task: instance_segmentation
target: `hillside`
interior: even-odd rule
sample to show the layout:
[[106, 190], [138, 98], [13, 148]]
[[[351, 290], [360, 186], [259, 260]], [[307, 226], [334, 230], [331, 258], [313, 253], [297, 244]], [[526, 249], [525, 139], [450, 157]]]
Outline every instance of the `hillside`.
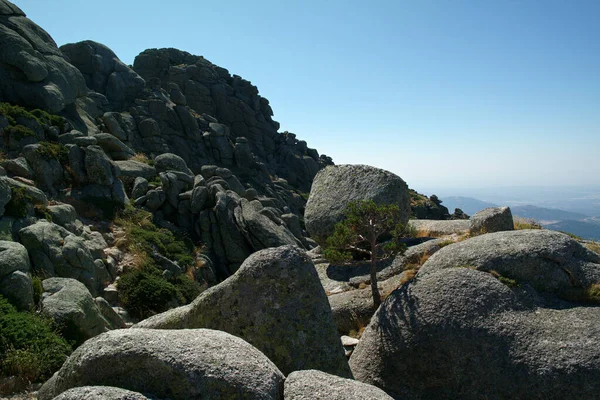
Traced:
[[[595, 398], [600, 391], [600, 350], [597, 345], [600, 296], [600, 247], [548, 229], [518, 229], [509, 207], [490, 207], [469, 217], [461, 211], [450, 212], [438, 197], [418, 194], [398, 175], [371, 165], [336, 164], [293, 133], [281, 130], [270, 103], [251, 82], [201, 57], [171, 47], [141, 51], [132, 65], [125, 65], [110, 48], [91, 40], [61, 46], [11, 1], [0, 0], [0, 397], [13, 400], [126, 399], [172, 399], [351, 400], [512, 398], [516, 399]], [[448, 205], [475, 211], [476, 199], [466, 199], [459, 207], [450, 200]], [[526, 206], [521, 212], [550, 216], [553, 211]]]

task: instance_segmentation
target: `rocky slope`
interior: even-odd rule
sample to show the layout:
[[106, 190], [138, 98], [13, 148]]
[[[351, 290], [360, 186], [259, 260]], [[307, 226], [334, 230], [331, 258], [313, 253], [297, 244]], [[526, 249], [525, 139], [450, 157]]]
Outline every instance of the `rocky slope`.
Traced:
[[[564, 235], [545, 231], [513, 231], [510, 208], [485, 209], [470, 219], [458, 209], [451, 215], [435, 195], [428, 198], [411, 190], [399, 176], [370, 166], [335, 165], [290, 132], [280, 132], [269, 103], [250, 82], [202, 58], [174, 49], [147, 49], [128, 67], [104, 44], [88, 41], [57, 47], [51, 37], [8, 0], [0, 0], [0, 391], [0, 395], [20, 389], [30, 381], [45, 382], [37, 395], [41, 399], [198, 399], [213, 398], [286, 399], [333, 398], [593, 398], [598, 391], [597, 306], [600, 301], [600, 256]], [[316, 241], [323, 244], [350, 201], [367, 199], [399, 205], [401, 217], [420, 237], [405, 238], [408, 250], [376, 263], [376, 275], [364, 261], [338, 265], [326, 261]], [[384, 303], [375, 310], [369, 285], [376, 276]]]

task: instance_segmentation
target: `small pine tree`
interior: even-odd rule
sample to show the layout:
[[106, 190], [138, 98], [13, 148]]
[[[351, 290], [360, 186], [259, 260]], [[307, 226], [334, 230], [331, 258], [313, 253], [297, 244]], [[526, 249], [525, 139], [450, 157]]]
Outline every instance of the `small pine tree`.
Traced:
[[[331, 262], [348, 262], [353, 259], [353, 254], [360, 254], [370, 257], [370, 277], [373, 300], [376, 308], [381, 304], [381, 299], [377, 284], [377, 261], [386, 258], [404, 251], [406, 247], [397, 240], [404, 231], [404, 227], [400, 221], [401, 215], [399, 207], [393, 204], [387, 205], [378, 205], [372, 200], [350, 202], [345, 212], [345, 220], [336, 224], [333, 235], [327, 239], [324, 255]], [[380, 243], [381, 238], [387, 238], [391, 239]]]

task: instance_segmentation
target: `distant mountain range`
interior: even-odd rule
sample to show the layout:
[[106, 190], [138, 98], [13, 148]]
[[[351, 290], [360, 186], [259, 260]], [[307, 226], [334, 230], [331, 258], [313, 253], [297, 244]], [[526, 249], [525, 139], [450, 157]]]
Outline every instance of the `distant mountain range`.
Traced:
[[[600, 240], [600, 218], [590, 216], [585, 214], [567, 211], [559, 209], [539, 207], [531, 205], [511, 206], [512, 215], [523, 218], [533, 219], [548, 229], [567, 232], [589, 240]], [[459, 208], [470, 216], [483, 209], [489, 207], [496, 207], [499, 205], [470, 197], [458, 196], [441, 197], [442, 204], [448, 208], [451, 213], [455, 208]]]
[[447, 207], [450, 213], [453, 213], [455, 208], [459, 208], [470, 216], [481, 210], [485, 208], [492, 207], [496, 207], [499, 205], [469, 197], [457, 196], [448, 197], [440, 198], [442, 200], [442, 204]]
[[566, 220], [577, 220], [575, 221], [583, 220], [589, 217], [589, 216], [580, 213], [576, 213], [557, 209], [544, 208], [531, 205], [525, 205], [523, 206], [516, 206], [510, 207], [513, 215], [525, 218], [532, 218], [541, 224], [546, 225]]

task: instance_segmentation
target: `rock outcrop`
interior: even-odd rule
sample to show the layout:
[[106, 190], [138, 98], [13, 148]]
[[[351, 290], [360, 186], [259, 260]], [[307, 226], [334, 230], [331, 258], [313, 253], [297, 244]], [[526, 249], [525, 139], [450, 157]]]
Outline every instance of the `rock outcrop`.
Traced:
[[188, 306], [180, 307], [152, 317], [137, 324], [134, 328], [175, 329], [204, 328], [221, 330], [243, 338], [267, 355], [285, 374], [301, 369], [314, 368], [344, 377], [350, 376], [342, 348], [332, 318], [328, 302], [313, 265], [309, 258], [300, 250], [290, 245], [257, 252], [250, 256], [233, 276], [220, 284], [204, 292]]
[[77, 98], [85, 95], [87, 91], [83, 77], [77, 69], [67, 61], [52, 38], [41, 28], [26, 17], [25, 13], [13, 4], [5, 0], [0, 0], [0, 100], [23, 105], [33, 108], [40, 108], [55, 113], [59, 112], [69, 105], [74, 103]]
[[146, 393], [156, 398], [179, 400], [219, 398], [281, 399], [284, 376], [265, 355], [241, 339], [226, 333], [204, 329], [178, 330], [127, 329], [111, 331], [87, 341], [72, 354], [55, 376], [41, 390], [40, 400], [48, 400], [72, 388], [90, 386], [111, 386], [136, 392]]
[[333, 233], [334, 225], [342, 220], [348, 204], [354, 201], [371, 200], [378, 204], [395, 204], [401, 209], [401, 222], [406, 223], [410, 214], [410, 204], [408, 187], [401, 178], [387, 171], [366, 165], [341, 165], [328, 167], [318, 173], [313, 182], [304, 217], [307, 229], [313, 239], [322, 244], [326, 237]]
[[349, 361], [354, 374], [358, 380], [375, 385], [398, 397], [413, 398], [465, 399], [496, 398], [532, 399], [593, 397], [600, 388], [600, 355], [594, 339], [600, 332], [597, 321], [600, 316], [600, 309], [579, 302], [565, 301], [560, 298], [585, 300], [585, 296], [576, 297], [590, 284], [600, 281], [600, 256], [589, 251], [565, 235], [548, 231], [515, 231], [482, 235], [441, 249], [426, 262], [412, 283], [393, 292], [376, 313]]

